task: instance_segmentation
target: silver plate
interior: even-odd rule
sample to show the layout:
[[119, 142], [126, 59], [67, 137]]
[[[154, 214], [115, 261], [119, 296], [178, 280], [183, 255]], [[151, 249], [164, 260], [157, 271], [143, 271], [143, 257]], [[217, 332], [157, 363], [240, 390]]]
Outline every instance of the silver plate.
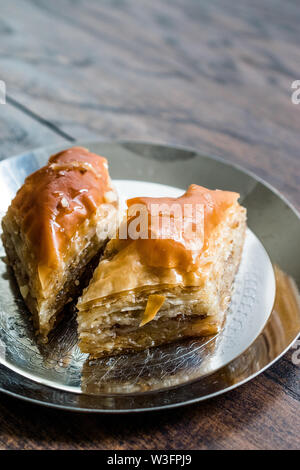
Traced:
[[[66, 314], [68, 319], [59, 326], [48, 345], [42, 346], [37, 344], [27, 312], [11, 272], [5, 263], [3, 248], [0, 244], [0, 388], [4, 392], [49, 406], [92, 412], [128, 412], [172, 407], [205, 399], [231, 389], [250, 379], [270, 365], [283, 354], [297, 337], [300, 330], [299, 293], [300, 267], [295, 256], [300, 233], [300, 222], [296, 213], [275, 191], [254, 177], [217, 159], [202, 156], [191, 150], [134, 142], [113, 143], [97, 142], [84, 142], [89, 149], [108, 157], [111, 174], [124, 198], [138, 194], [175, 195], [192, 182], [213, 188], [228, 189], [240, 192], [242, 202], [248, 209], [249, 226], [243, 258], [236, 282], [230, 310], [224, 330], [217, 337], [207, 340], [193, 340], [154, 349], [138, 354], [89, 362], [86, 355], [80, 353], [77, 344], [75, 317], [71, 307]], [[0, 162], [0, 183], [1, 187], [0, 218], [26, 176], [44, 164], [52, 153], [62, 148], [54, 147], [31, 152]], [[275, 277], [272, 262], [275, 266]]]

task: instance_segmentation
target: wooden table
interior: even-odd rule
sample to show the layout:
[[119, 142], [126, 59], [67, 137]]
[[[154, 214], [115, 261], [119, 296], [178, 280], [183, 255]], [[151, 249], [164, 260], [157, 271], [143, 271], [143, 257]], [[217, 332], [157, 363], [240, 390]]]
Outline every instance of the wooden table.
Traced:
[[[250, 1], [220, 0], [98, 0], [85, 1], [12, 0], [1, 3], [0, 37], [0, 79], [7, 83], [7, 105], [0, 105], [0, 157], [6, 158], [34, 147], [61, 142], [67, 146], [75, 140], [82, 138], [133, 139], [183, 144], [243, 165], [271, 183], [300, 209], [300, 106], [291, 102], [291, 83], [300, 78], [300, 4], [292, 0], [254, 0]], [[172, 411], [132, 416], [100, 416], [73, 414], [30, 405], [4, 395], [0, 395], [0, 449], [223, 449], [300, 448], [299, 366], [294, 366], [289, 353], [263, 374], [236, 390], [208, 402]]]

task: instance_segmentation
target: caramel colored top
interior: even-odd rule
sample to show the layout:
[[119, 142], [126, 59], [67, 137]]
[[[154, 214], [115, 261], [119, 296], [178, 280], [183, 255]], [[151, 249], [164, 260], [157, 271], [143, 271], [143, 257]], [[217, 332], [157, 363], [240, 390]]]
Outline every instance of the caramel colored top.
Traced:
[[55, 268], [58, 264], [68, 243], [83, 222], [91, 216], [104, 199], [104, 195], [109, 185], [109, 177], [106, 159], [90, 152], [86, 149], [81, 147], [73, 147], [50, 157], [48, 164], [26, 178], [24, 185], [19, 190], [15, 198], [12, 202], [11, 208], [16, 211], [21, 224], [21, 228], [29, 241], [39, 267]]
[[[127, 200], [127, 240], [119, 239], [116, 243], [116, 248], [119, 252], [130, 243], [134, 243], [143, 264], [154, 267], [182, 269], [187, 272], [197, 269], [199, 256], [205, 249], [211, 233], [222, 220], [227, 209], [237, 201], [239, 194], [232, 192], [217, 190], [212, 190], [193, 184], [188, 189], [185, 194], [178, 198], [161, 198], [139, 197]], [[131, 208], [140, 206], [145, 207], [148, 221], [146, 234], [141, 231], [137, 239], [133, 239], [130, 230], [130, 225], [138, 215], [130, 215]], [[170, 225], [164, 223], [163, 218], [170, 215]], [[156, 211], [156, 217], [152, 214]], [[143, 223], [140, 216], [141, 225]], [[160, 207], [161, 211], [156, 210]]]
[[[230, 221], [235, 220], [233, 215], [244, 211], [237, 202], [239, 195], [236, 193], [216, 190], [212, 191], [196, 185], [191, 185], [183, 196], [176, 198], [151, 198], [141, 197], [128, 200], [128, 216], [119, 229], [118, 238], [111, 240], [107, 247], [106, 256], [100, 262], [94, 273], [93, 279], [88, 288], [78, 302], [79, 310], [89, 310], [90, 305], [102, 305], [102, 299], [123, 292], [153, 286], [171, 286], [178, 285], [182, 286], [199, 287], [205, 285], [209, 275], [212, 263], [214, 263], [217, 271], [219, 249], [217, 249], [218, 241], [228, 250], [232, 238]], [[140, 236], [153, 235], [157, 238], [135, 238], [134, 232], [130, 232], [131, 222], [135, 223], [137, 219], [142, 220], [139, 215], [135, 216], [130, 211], [136, 204], [146, 208], [146, 218], [149, 223], [145, 230], [140, 232]], [[198, 204], [203, 210], [203, 232], [200, 236], [200, 244], [197, 235], [191, 243], [189, 231], [179, 230], [187, 225], [193, 227], [197, 213], [196, 208]], [[153, 209], [152, 204], [158, 204], [162, 210], [162, 214], [170, 212], [173, 206], [174, 212], [171, 222], [176, 226], [176, 230], [172, 231], [172, 223], [169, 231], [164, 230], [162, 222], [163, 217], [152, 217]], [[163, 303], [163, 296], [150, 298], [149, 308], [144, 312], [143, 323], [151, 320]], [[187, 207], [194, 210], [186, 212], [183, 225], [176, 225], [179, 214], [178, 208], [184, 208], [184, 204], [191, 204]], [[129, 238], [123, 237], [126, 232]]]

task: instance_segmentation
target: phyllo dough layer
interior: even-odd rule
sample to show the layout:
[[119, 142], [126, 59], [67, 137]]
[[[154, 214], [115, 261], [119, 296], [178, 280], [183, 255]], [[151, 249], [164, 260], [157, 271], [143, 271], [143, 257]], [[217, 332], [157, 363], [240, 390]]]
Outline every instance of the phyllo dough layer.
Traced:
[[[114, 355], [124, 352], [140, 350], [188, 337], [206, 336], [216, 334], [222, 326], [230, 300], [234, 278], [239, 266], [244, 242], [246, 225], [246, 210], [237, 203], [238, 194], [221, 191], [211, 191], [193, 184], [182, 197], [177, 199], [167, 199], [137, 198], [127, 201], [129, 209], [133, 203], [141, 203], [146, 205], [148, 212], [152, 203], [160, 201], [169, 206], [174, 203], [195, 205], [202, 204], [204, 208], [204, 238], [202, 244], [191, 244], [185, 235], [173, 236], [170, 232], [167, 238], [160, 237], [161, 232], [153, 239], [116, 239], [110, 241], [89, 285], [77, 303], [80, 346], [81, 350], [96, 358], [105, 355]], [[150, 223], [150, 230], [152, 234], [154, 225]]]
[[46, 339], [64, 305], [75, 295], [86, 266], [99, 251], [115, 227], [118, 211], [118, 198], [109, 178], [107, 160], [81, 147], [74, 147], [52, 156], [47, 165], [26, 178], [24, 184], [19, 190], [2, 221], [3, 233], [2, 237], [8, 260], [13, 269], [22, 295], [33, 316], [35, 327], [42, 338]]

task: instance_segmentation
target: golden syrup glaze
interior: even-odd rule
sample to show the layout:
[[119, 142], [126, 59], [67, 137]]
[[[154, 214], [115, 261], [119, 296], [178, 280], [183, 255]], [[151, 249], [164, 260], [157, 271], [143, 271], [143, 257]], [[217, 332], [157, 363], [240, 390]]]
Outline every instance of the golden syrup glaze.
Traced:
[[139, 327], [141, 327], [153, 320], [156, 315], [161, 308], [164, 303], [166, 298], [164, 295], [156, 294], [152, 294], [148, 296], [148, 298], [146, 308], [143, 314], [142, 320], [141, 321]]
[[19, 190], [11, 205], [11, 209], [15, 212], [21, 224], [21, 229], [29, 242], [39, 268], [55, 269], [58, 265], [64, 251], [70, 240], [82, 223], [92, 215], [104, 200], [104, 195], [110, 183], [106, 159], [95, 154], [82, 147], [73, 147], [51, 156], [48, 164], [27, 177], [23, 185]]
[[[226, 213], [227, 209], [235, 204], [239, 198], [239, 194], [233, 192], [218, 190], [212, 190], [193, 184], [191, 184], [185, 194], [177, 198], [162, 198], [138, 197], [127, 200], [128, 212], [133, 205], [140, 204], [145, 206], [148, 214], [148, 239], [139, 238], [135, 240], [130, 239], [130, 234], [127, 240], [118, 239], [113, 246], [119, 252], [130, 243], [134, 243], [140, 259], [142, 263], [148, 266], [160, 268], [173, 268], [188, 272], [197, 270], [198, 266], [199, 256], [206, 248], [210, 235], [222, 220]], [[196, 205], [202, 205], [203, 209], [204, 221], [203, 245], [197, 250], [188, 249], [188, 238], [185, 233], [180, 233], [179, 238], [173, 237], [164, 238], [161, 223], [157, 224], [153, 228], [151, 213], [151, 207], [154, 204], [163, 204], [167, 207], [171, 208], [174, 203], [181, 206], [183, 215], [185, 205], [189, 204], [193, 207], [191, 222], [195, 226], [196, 209]], [[128, 227], [133, 218], [129, 215], [126, 222]], [[155, 238], [151, 236], [155, 230]], [[177, 217], [171, 213], [171, 217]], [[159, 214], [160, 219], [163, 214]]]
[[[176, 202], [184, 204], [187, 200], [195, 204], [203, 202], [205, 207], [204, 228], [205, 242], [199, 251], [194, 252], [186, 248], [184, 236], [179, 240], [175, 237], [171, 239], [141, 239], [123, 238], [124, 233], [122, 225], [126, 228], [130, 222], [132, 214], [123, 221], [117, 236], [108, 243], [104, 257], [100, 262], [94, 273], [93, 279], [87, 289], [79, 300], [77, 307], [81, 310], [85, 310], [103, 299], [123, 292], [153, 286], [162, 286], [201, 287], [205, 285], [213, 263], [219, 264], [215, 256], [220, 250], [216, 247], [220, 238], [225, 249], [230, 249], [231, 231], [232, 222], [243, 219], [244, 210], [237, 202], [239, 194], [222, 191], [211, 191], [193, 184], [181, 198], [135, 198], [127, 201], [128, 206], [143, 202], [147, 204], [151, 213], [151, 204], [154, 200], [159, 203], [163, 201], [171, 206]], [[150, 225], [149, 232], [153, 229]]]

